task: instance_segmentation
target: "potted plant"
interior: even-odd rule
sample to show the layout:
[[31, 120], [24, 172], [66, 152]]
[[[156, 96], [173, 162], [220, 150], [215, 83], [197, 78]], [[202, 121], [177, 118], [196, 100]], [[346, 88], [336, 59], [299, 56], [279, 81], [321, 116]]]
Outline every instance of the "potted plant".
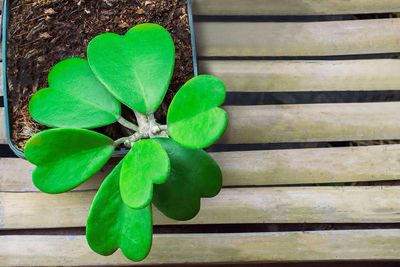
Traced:
[[[86, 235], [88, 243], [92, 250], [102, 255], [111, 255], [119, 248], [128, 259], [135, 261], [143, 260], [150, 251], [152, 242], [152, 204], [168, 217], [177, 220], [189, 220], [199, 212], [201, 197], [213, 197], [220, 191], [222, 184], [222, 174], [216, 162], [203, 150], [221, 137], [227, 125], [227, 114], [220, 106], [224, 101], [226, 93], [224, 85], [219, 79], [210, 75], [196, 76], [185, 83], [174, 96], [168, 108], [165, 124], [158, 121], [155, 116], [166, 94], [174, 71], [175, 47], [173, 39], [168, 31], [158, 24], [146, 23], [134, 26], [123, 35], [109, 32], [97, 35], [88, 43], [87, 58], [73, 57], [62, 60], [53, 66], [48, 75], [48, 86], [35, 92], [29, 102], [29, 114], [34, 120], [49, 128], [33, 135], [25, 145], [24, 156], [36, 166], [32, 174], [33, 184], [44, 193], [56, 194], [66, 192], [75, 188], [90, 178], [105, 165], [116, 149], [124, 146], [128, 152], [105, 179], [94, 198], [87, 220]], [[116, 122], [128, 130], [126, 135], [115, 140], [94, 130]], [[131, 120], [124, 117], [122, 107], [132, 110], [135, 118]]]
[[[120, 248], [125, 256], [134, 261], [143, 260], [150, 251], [152, 240], [152, 223], [151, 206], [152, 202], [164, 215], [176, 220], [187, 220], [192, 218], [200, 211], [200, 197], [213, 197], [220, 191], [222, 184], [222, 175], [217, 163], [203, 150], [222, 136], [227, 124], [227, 116], [225, 111], [219, 107], [224, 101], [226, 93], [224, 85], [218, 78], [210, 75], [200, 75], [186, 82], [174, 97], [168, 110], [166, 126], [159, 124], [154, 116], [166, 93], [174, 67], [174, 43], [167, 30], [156, 24], [145, 23], [135, 26], [124, 35], [109, 33], [98, 35], [88, 45], [87, 60], [80, 58], [70, 58], [55, 64], [48, 77], [49, 87], [40, 90], [32, 96], [29, 106], [30, 114], [36, 121], [53, 128], [34, 135], [25, 145], [25, 157], [37, 166], [32, 174], [33, 182], [41, 191], [52, 194], [61, 193], [71, 190], [90, 178], [109, 160], [115, 148], [123, 144], [130, 150], [104, 181], [95, 197], [88, 216], [86, 235], [89, 246], [96, 252], [103, 255], [110, 255]], [[109, 124], [117, 122], [133, 131], [131, 135], [115, 140], [89, 129]], [[133, 110], [136, 115], [137, 125], [121, 117], [121, 103]]]

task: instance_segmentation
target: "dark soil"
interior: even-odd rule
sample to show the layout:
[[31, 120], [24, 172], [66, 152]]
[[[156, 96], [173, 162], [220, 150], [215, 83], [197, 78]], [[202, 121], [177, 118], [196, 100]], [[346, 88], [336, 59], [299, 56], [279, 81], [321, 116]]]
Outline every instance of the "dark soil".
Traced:
[[[22, 151], [26, 141], [35, 133], [45, 128], [45, 127], [31, 120], [27, 108], [30, 97], [38, 90], [47, 86], [47, 75], [52, 66], [62, 59], [75, 56], [86, 57], [86, 50], [88, 42], [95, 36], [104, 32], [114, 32], [122, 34], [135, 25], [146, 22], [158, 23], [168, 29], [172, 35], [176, 46], [176, 57], [174, 77], [164, 102], [156, 114], [158, 120], [164, 123], [167, 108], [174, 94], [184, 82], [193, 77], [193, 67], [191, 39], [186, 2], [185, 0], [15, 0], [11, 2], [8, 38], [7, 63], [8, 88], [12, 137], [13, 144]], [[115, 139], [126, 134], [117, 123], [98, 130]], [[133, 116], [126, 108], [124, 116], [134, 120]]]

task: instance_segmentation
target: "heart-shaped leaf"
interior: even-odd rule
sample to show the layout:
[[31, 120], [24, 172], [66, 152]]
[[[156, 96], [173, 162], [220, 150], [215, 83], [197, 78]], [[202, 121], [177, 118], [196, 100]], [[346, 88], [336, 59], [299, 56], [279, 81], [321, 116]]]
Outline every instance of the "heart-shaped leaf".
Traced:
[[172, 38], [166, 29], [158, 25], [146, 23], [135, 26], [123, 36], [112, 33], [101, 34], [95, 37], [89, 44], [87, 52], [90, 66], [96, 75], [114, 96], [120, 101], [132, 109], [144, 114], [154, 112], [163, 100], [173, 73], [175, 52]]
[[61, 128], [43, 131], [35, 135], [27, 142], [24, 152], [26, 158], [32, 163], [37, 165], [32, 174], [33, 182], [37, 188], [44, 192], [54, 194], [68, 191], [76, 187], [94, 175], [108, 160], [111, 156], [114, 149], [113, 140], [99, 133], [83, 129], [76, 129]]
[[170, 162], [167, 154], [161, 145], [152, 139], [145, 139], [137, 142], [128, 153], [123, 160], [120, 182], [121, 194], [123, 200], [125, 204], [132, 208], [142, 208], [148, 205], [151, 201], [153, 193], [153, 184], [161, 184], [165, 182], [169, 175], [170, 169]]
[[200, 211], [200, 197], [212, 197], [218, 194], [222, 186], [222, 175], [219, 167], [215, 161], [203, 150], [185, 148], [169, 138], [157, 138], [156, 141], [160, 143], [167, 152], [171, 162], [171, 170], [170, 175], [166, 183], [159, 185], [154, 185], [153, 202], [156, 207], [164, 214], [169, 217], [176, 220], [188, 220], [194, 217]]
[[33, 119], [49, 127], [93, 128], [107, 125], [116, 122], [121, 113], [121, 105], [108, 91], [93, 74], [86, 60], [79, 58], [72, 58], [61, 61], [54, 66], [48, 76], [49, 88], [42, 89], [35, 93], [31, 99], [29, 105], [29, 111]]
[[172, 101], [168, 111], [167, 118], [168, 130], [171, 137], [177, 142], [189, 148], [204, 148], [209, 146], [221, 137], [227, 125], [227, 115], [225, 111], [218, 107], [224, 102], [226, 93], [224, 84], [220, 80], [213, 76], [209, 75], [200, 75], [189, 80], [177, 93]]
[[139, 261], [145, 258], [150, 250], [152, 242], [152, 221], [151, 206], [149, 205], [142, 209], [132, 209], [125, 205], [122, 200], [119, 189], [119, 180], [121, 167], [122, 163], [119, 163], [102, 184], [94, 199], [88, 215], [86, 230], [86, 238], [91, 249], [100, 254], [105, 256], [113, 254], [119, 247], [126, 257], [134, 261]]

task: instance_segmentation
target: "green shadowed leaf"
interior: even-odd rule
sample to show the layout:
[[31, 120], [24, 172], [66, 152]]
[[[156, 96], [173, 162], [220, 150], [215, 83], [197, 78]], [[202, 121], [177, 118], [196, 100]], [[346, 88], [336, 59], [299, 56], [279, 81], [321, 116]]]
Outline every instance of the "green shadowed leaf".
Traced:
[[170, 105], [167, 116], [167, 120], [169, 135], [177, 142], [189, 148], [204, 148], [209, 146], [221, 137], [227, 125], [227, 115], [225, 111], [218, 107], [224, 102], [226, 93], [224, 84], [218, 79], [210, 75], [200, 75], [190, 80], [178, 91]]
[[123, 36], [112, 33], [108, 33], [102, 34], [94, 38], [89, 44], [87, 52], [90, 66], [96, 75], [114, 96], [123, 103], [132, 109], [144, 114], [155, 111], [163, 100], [168, 87], [173, 72], [174, 64], [174, 57], [175, 53], [173, 40], [168, 31], [159, 25], [146, 23], [135, 26]]
[[219, 167], [215, 161], [205, 151], [196, 149], [189, 149], [182, 146], [168, 138], [157, 138], [156, 141], [160, 143], [167, 152], [171, 162], [171, 170], [170, 175], [166, 183], [154, 186], [153, 204], [164, 214], [169, 217], [176, 220], [188, 220], [194, 217], [200, 211], [200, 197], [212, 197], [218, 194], [222, 186], [222, 175]]
[[120, 183], [121, 193], [122, 198], [126, 205], [132, 208], [142, 208], [148, 205], [151, 201], [153, 193], [153, 184], [161, 184], [167, 181], [170, 170], [170, 162], [167, 154], [161, 145], [155, 141], [150, 139], [137, 141], [125, 157], [122, 164]]
[[104, 256], [111, 255], [119, 248], [126, 257], [134, 261], [139, 261], [144, 259], [150, 251], [152, 242], [152, 221], [151, 206], [149, 205], [142, 209], [132, 209], [125, 205], [122, 200], [119, 189], [119, 180], [122, 163], [119, 163], [102, 184], [94, 199], [88, 215], [86, 230], [86, 235], [87, 241], [92, 250]]
[[27, 142], [24, 152], [26, 158], [32, 163], [37, 165], [32, 174], [33, 184], [40, 190], [47, 193], [62, 193], [70, 190], [76, 187], [90, 178], [106, 163], [111, 156], [114, 149], [113, 140], [101, 134], [89, 130], [79, 129], [69, 129], [52, 129], [41, 132], [35, 135]]
[[49, 87], [40, 90], [34, 94], [29, 103], [29, 111], [33, 119], [47, 126], [52, 127], [89, 128], [94, 128], [111, 124], [117, 121], [121, 113], [121, 105], [96, 78], [91, 70], [87, 61], [80, 58], [72, 58], [61, 61], [52, 68], [48, 77]]

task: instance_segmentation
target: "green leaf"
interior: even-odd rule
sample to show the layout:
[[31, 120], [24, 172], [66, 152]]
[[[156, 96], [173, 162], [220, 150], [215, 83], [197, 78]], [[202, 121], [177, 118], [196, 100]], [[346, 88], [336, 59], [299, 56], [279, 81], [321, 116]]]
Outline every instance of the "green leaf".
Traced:
[[94, 199], [88, 215], [86, 230], [86, 235], [87, 241], [92, 250], [104, 256], [111, 255], [119, 248], [126, 257], [134, 261], [139, 261], [144, 259], [150, 251], [152, 242], [152, 221], [151, 206], [149, 205], [141, 209], [132, 209], [125, 205], [122, 200], [119, 189], [119, 179], [122, 164], [120, 162], [102, 184]]
[[196, 150], [183, 147], [169, 138], [157, 138], [156, 141], [160, 143], [167, 152], [171, 162], [171, 170], [170, 175], [166, 183], [154, 186], [153, 203], [162, 213], [171, 218], [177, 220], [188, 220], [193, 218], [200, 211], [200, 197], [212, 197], [218, 194], [222, 186], [222, 175], [219, 167], [215, 161], [205, 151], [196, 149]]
[[107, 33], [96, 36], [89, 44], [87, 52], [90, 66], [96, 75], [114, 96], [120, 101], [132, 109], [144, 114], [153, 112], [158, 108], [164, 97], [168, 87], [173, 72], [174, 64], [174, 43], [168, 31], [159, 25], [146, 23], [136, 26], [131, 29], [123, 36], [112, 33]]
[[185, 83], [175, 96], [169, 108], [167, 116], [167, 120], [169, 135], [177, 142], [189, 148], [204, 148], [209, 146], [221, 137], [227, 125], [227, 115], [225, 111], [218, 107], [224, 102], [226, 93], [224, 84], [218, 79], [210, 75], [201, 75], [192, 79]]
[[35, 93], [31, 99], [29, 105], [29, 111], [33, 119], [40, 123], [50, 127], [92, 128], [103, 126], [116, 122], [121, 113], [121, 105], [96, 78], [91, 70], [87, 61], [80, 58], [70, 58], [60, 62], [53, 67], [48, 76], [49, 88], [42, 89]]
[[68, 191], [76, 187], [90, 178], [106, 163], [114, 151], [113, 140], [101, 134], [89, 130], [81, 129], [65, 129], [61, 128], [43, 131], [33, 136], [27, 143], [24, 150], [25, 156], [29, 161], [37, 166], [32, 173], [32, 177], [34, 185], [43, 192], [55, 194]]
[[123, 200], [125, 204], [132, 208], [142, 208], [148, 205], [151, 201], [153, 193], [153, 184], [161, 184], [167, 181], [170, 170], [170, 162], [167, 154], [161, 145], [152, 139], [145, 139], [137, 142], [128, 153], [123, 160], [120, 182], [121, 194]]

